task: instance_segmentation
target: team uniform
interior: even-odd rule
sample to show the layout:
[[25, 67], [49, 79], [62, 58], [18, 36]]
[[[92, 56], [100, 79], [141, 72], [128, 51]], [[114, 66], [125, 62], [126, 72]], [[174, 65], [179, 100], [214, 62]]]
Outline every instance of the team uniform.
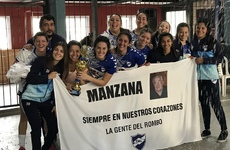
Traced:
[[[32, 64], [37, 57], [38, 57], [35, 52], [36, 51], [35, 47], [33, 50], [28, 50], [24, 48], [22, 48], [19, 53], [16, 57], [16, 61], [24, 64], [29, 66], [32, 65]], [[19, 89], [18, 94], [20, 95], [22, 93], [24, 85], [25, 85], [25, 79], [21, 79], [21, 81], [19, 83]]]
[[138, 36], [135, 32], [135, 30], [134, 30], [130, 32], [130, 34], [132, 37], [132, 42], [130, 43], [134, 43], [138, 40], [139, 34]]
[[146, 45], [143, 49], [137, 49], [136, 46], [137, 42], [134, 42], [134, 46], [133, 44], [132, 48], [137, 50], [137, 51], [143, 55], [144, 55], [145, 59], [146, 61], [147, 59], [147, 57], [151, 50], [151, 48], [150, 47]]
[[116, 48], [116, 44], [117, 36], [113, 35], [110, 31], [111, 30], [106, 30], [108, 31], [104, 31], [101, 35], [102, 36], [104, 36], [108, 38], [110, 42], [111, 48], [112, 50], [112, 48]]
[[[57, 124], [57, 122], [55, 114], [52, 110], [54, 105], [54, 92], [53, 81], [52, 79], [48, 79], [48, 75], [51, 71], [47, 68], [46, 61], [46, 57], [38, 57], [34, 62], [28, 75], [27, 76], [26, 80], [27, 84], [26, 85], [23, 93], [22, 94], [22, 105], [29, 122], [32, 130], [31, 133], [31, 137], [33, 150], [40, 150], [41, 148], [41, 127], [42, 121], [41, 116], [45, 119], [47, 123], [48, 131], [47, 135], [45, 137], [44, 144], [41, 149], [49, 149], [52, 144], [52, 143], [55, 138], [58, 131]], [[58, 63], [55, 67], [54, 65], [54, 71], [56, 71], [61, 74], [62, 74], [63, 70], [62, 63]]]
[[186, 39], [186, 44], [185, 45], [181, 45], [183, 44], [177, 39], [176, 38], [173, 42], [173, 44], [177, 52], [178, 50], [179, 54], [179, 60], [181, 60], [189, 57], [190, 55], [191, 57], [191, 45]]
[[116, 58], [112, 56], [112, 55], [108, 53], [103, 61], [99, 60], [95, 57], [94, 50], [90, 49], [88, 54], [86, 58], [89, 71], [89, 74], [93, 77], [98, 79], [103, 77], [105, 73], [114, 74], [116, 72], [117, 66], [117, 62]]
[[203, 57], [203, 63], [197, 65], [197, 76], [198, 80], [199, 96], [200, 104], [201, 102], [202, 111], [204, 122], [205, 129], [210, 129], [210, 114], [211, 116], [210, 107], [210, 103], [213, 108], [214, 112], [221, 127], [222, 131], [227, 129], [225, 114], [221, 105], [219, 87], [220, 87], [219, 82], [219, 77], [217, 69], [217, 65], [220, 61], [222, 58], [222, 52], [219, 44], [215, 41], [212, 42], [214, 42], [212, 47], [207, 45], [206, 42], [206, 38], [199, 40], [196, 38], [191, 42], [191, 46], [192, 56], [197, 57]]
[[143, 65], [145, 62], [145, 57], [135, 49], [133, 49], [129, 47], [127, 48], [127, 52], [124, 56], [120, 56], [116, 54], [117, 53], [111, 54], [117, 59], [118, 63], [117, 64], [118, 70], [126, 70], [128, 68], [132, 68], [134, 67]]

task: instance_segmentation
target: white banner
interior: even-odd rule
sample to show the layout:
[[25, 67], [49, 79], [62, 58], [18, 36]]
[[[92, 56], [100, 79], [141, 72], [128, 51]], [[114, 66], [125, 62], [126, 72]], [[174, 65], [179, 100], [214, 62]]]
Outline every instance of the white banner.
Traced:
[[[60, 78], [54, 79], [54, 86], [57, 110], [60, 141], [62, 150], [74, 150], [78, 149], [83, 150], [146, 150], [161, 149], [176, 146], [185, 143], [201, 140], [200, 131], [200, 124], [198, 92], [196, 73], [196, 65], [194, 61], [188, 59], [172, 63], [168, 63], [154, 64], [127, 71], [122, 71], [114, 74], [112, 78], [106, 86], [102, 87], [97, 86], [90, 83], [81, 86], [81, 96], [73, 96], [69, 94]], [[157, 75], [161, 75], [164, 81], [164, 86], [167, 90], [163, 98], [153, 98], [153, 78]]]

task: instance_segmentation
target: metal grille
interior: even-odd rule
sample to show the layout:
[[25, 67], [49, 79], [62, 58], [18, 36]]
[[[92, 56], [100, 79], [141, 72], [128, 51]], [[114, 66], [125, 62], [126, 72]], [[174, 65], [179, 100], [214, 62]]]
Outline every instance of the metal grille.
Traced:
[[[149, 15], [149, 26], [152, 30], [156, 30], [158, 24], [163, 20], [168, 20], [172, 27], [171, 33], [175, 36], [175, 29], [178, 23], [183, 21], [189, 23], [191, 29], [190, 36], [193, 36], [193, 28], [197, 18], [200, 17], [208, 17], [214, 27], [220, 26], [216, 37], [223, 41], [224, 33], [224, 17], [223, 1], [219, 0], [196, 0], [192, 1], [182, 0], [155, 0], [157, 1], [149, 0], [133, 0], [129, 1], [125, 0], [103, 1], [105, 0], [97, 1], [94, 0], [90, 1], [70, 0], [65, 2], [65, 12], [60, 12], [65, 13], [66, 19], [66, 29], [62, 29], [66, 34], [66, 39], [68, 43], [71, 40], [77, 40], [79, 41], [92, 32], [97, 36], [107, 29], [108, 16], [115, 13], [122, 16], [123, 27], [132, 30], [136, 27], [135, 18], [136, 20], [136, 15], [139, 11], [143, 11]], [[44, 11], [44, 9], [47, 9], [53, 0], [46, 0], [42, 1], [34, 0], [29, 0], [25, 2], [24, 0], [9, 0], [9, 2], [0, 2], [0, 17], [4, 18], [0, 23], [5, 25], [4, 33], [1, 31], [1, 39], [5, 39], [6, 43], [0, 44], [0, 108], [18, 105], [18, 98], [16, 94], [18, 87], [16, 84], [11, 84], [5, 76], [9, 68], [13, 63], [15, 57], [20, 49], [25, 45], [26, 41], [39, 31], [38, 22]], [[218, 3], [218, 13], [214, 8]], [[217, 12], [218, 19], [214, 17]], [[226, 1], [227, 5], [230, 2]]]

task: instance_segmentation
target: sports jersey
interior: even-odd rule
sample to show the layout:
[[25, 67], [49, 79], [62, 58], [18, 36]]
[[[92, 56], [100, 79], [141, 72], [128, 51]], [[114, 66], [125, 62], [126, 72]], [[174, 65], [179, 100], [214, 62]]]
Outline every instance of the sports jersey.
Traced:
[[108, 31], [104, 31], [101, 35], [102, 36], [104, 36], [108, 38], [110, 42], [111, 46], [111, 49], [116, 47], [116, 44], [117, 36], [113, 35], [110, 31], [111, 30], [106, 30]]
[[99, 78], [103, 77], [106, 72], [110, 74], [114, 74], [116, 71], [117, 66], [117, 62], [116, 58], [112, 56], [112, 55], [108, 53], [105, 58], [105, 59], [101, 61], [102, 60], [99, 60], [95, 57], [94, 50], [91, 49], [87, 55], [86, 60], [87, 60], [87, 64], [89, 69], [89, 74], [93, 77], [98, 79]]
[[117, 60], [118, 61], [117, 65], [118, 69], [125, 68], [131, 68], [137, 66], [135, 65], [139, 66], [143, 65], [145, 63], [145, 59], [144, 56], [135, 49], [133, 49], [129, 47], [127, 48], [127, 52], [126, 54], [122, 56], [118, 55], [115, 52], [113, 55]]
[[149, 46], [146, 45], [143, 49], [137, 49], [136, 46], [137, 42], [136, 41], [132, 47], [132, 48], [136, 49], [139, 53], [143, 54], [145, 58], [146, 61], [147, 59], [147, 57], [151, 50]]

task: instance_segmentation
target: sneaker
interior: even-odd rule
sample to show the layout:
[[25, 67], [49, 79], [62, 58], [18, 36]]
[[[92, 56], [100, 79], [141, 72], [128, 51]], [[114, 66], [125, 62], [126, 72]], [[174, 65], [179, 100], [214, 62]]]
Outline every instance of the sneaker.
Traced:
[[19, 149], [20, 150], [27, 150], [25, 148], [21, 146]]
[[219, 142], [225, 142], [228, 136], [228, 131], [227, 130], [223, 130], [223, 132], [222, 130], [217, 140]]
[[211, 131], [209, 129], [205, 129], [201, 134], [201, 136], [203, 139], [206, 138], [211, 135]]

